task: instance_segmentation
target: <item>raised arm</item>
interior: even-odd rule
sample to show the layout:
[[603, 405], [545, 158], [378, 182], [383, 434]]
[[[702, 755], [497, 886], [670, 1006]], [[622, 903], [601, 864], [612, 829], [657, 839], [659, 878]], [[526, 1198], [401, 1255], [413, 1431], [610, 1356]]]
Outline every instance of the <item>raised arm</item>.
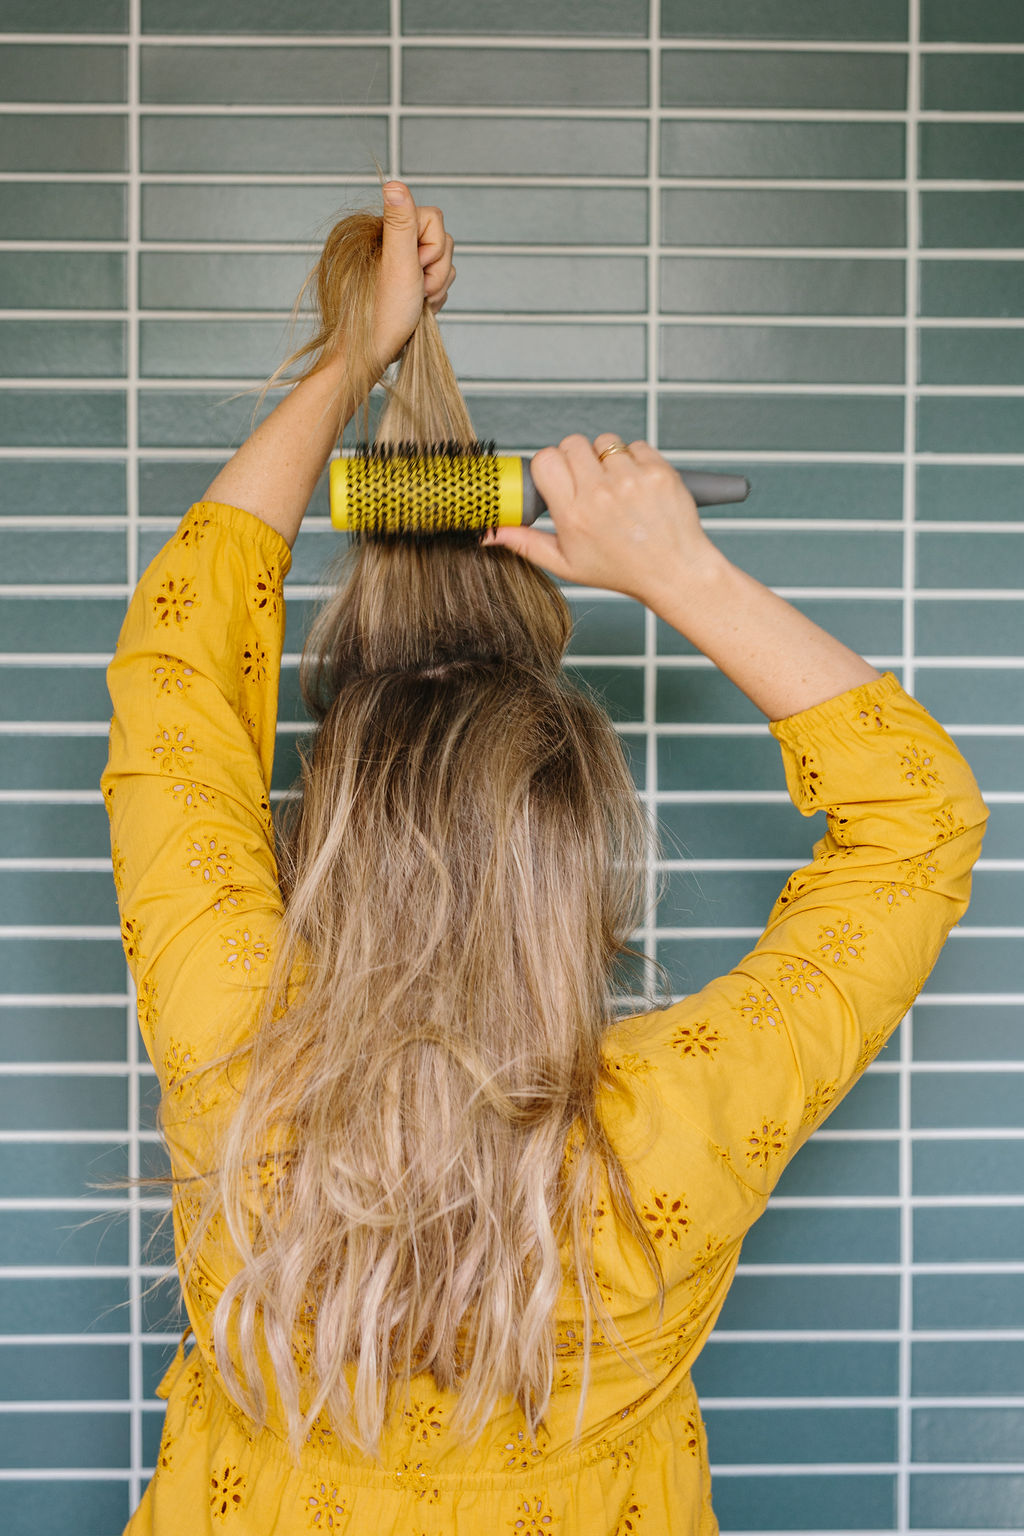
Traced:
[[[292, 547], [317, 482], [344, 427], [360, 403], [349, 386], [343, 336], [327, 348], [315, 372], [301, 380], [258, 427], [211, 483], [204, 500], [227, 504], [251, 512], [275, 528]], [[404, 184], [390, 181], [384, 188], [384, 229], [373, 336], [381, 372], [401, 351], [416, 325], [425, 303], [435, 312], [443, 306], [454, 275], [452, 237], [446, 233], [439, 208], [417, 207]]]

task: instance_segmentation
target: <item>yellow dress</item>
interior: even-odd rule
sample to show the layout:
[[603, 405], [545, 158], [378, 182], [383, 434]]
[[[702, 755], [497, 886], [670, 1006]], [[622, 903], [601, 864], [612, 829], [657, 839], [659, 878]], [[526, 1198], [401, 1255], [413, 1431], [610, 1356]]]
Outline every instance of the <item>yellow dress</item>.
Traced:
[[[969, 768], [942, 728], [888, 675], [770, 727], [782, 748], [789, 793], [804, 815], [825, 808], [829, 830], [779, 896], [760, 942], [733, 970], [679, 1004], [614, 1026], [606, 1052], [622, 1090], [603, 1094], [601, 1112], [662, 1260], [668, 1293], [660, 1327], [636, 1253], [599, 1214], [593, 1255], [599, 1284], [646, 1377], [605, 1346], [595, 1349], [582, 1441], [572, 1444], [578, 1396], [577, 1300], [568, 1281], [557, 1313], [558, 1365], [552, 1402], [538, 1445], [530, 1444], [519, 1409], [507, 1401], [470, 1450], [451, 1443], [447, 1427], [454, 1402], [427, 1375], [416, 1379], [385, 1434], [383, 1468], [342, 1447], [328, 1422], [318, 1423], [295, 1466], [274, 1417], [258, 1434], [222, 1391], [210, 1344], [210, 1314], [227, 1276], [223, 1255], [208, 1254], [183, 1280], [193, 1339], [166, 1374], [167, 1417], [155, 1474], [128, 1529], [133, 1534], [372, 1532], [377, 1536], [700, 1536], [715, 1532], [705, 1436], [690, 1374], [730, 1287], [743, 1240], [789, 1159], [863, 1072], [904, 1016], [966, 904], [987, 813]], [[138, 992], [140, 1028], [166, 1098], [173, 1139], [198, 1154], [231, 1108], [235, 1091], [225, 1077], [188, 1076], [245, 1037], [281, 916], [268, 793], [274, 744], [288, 546], [266, 523], [240, 510], [206, 502], [195, 506], [138, 583], [108, 675], [114, 710], [104, 783], [125, 947]], [[190, 1220], [187, 1197], [174, 1204], [178, 1245]]]

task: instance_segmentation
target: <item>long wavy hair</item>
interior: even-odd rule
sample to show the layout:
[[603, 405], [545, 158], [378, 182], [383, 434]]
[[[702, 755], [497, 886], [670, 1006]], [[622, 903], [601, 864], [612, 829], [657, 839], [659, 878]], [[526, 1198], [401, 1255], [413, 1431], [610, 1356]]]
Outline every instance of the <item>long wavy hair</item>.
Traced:
[[[265, 1005], [254, 1038], [239, 1056], [241, 1095], [210, 1178], [206, 1207], [223, 1221], [243, 1262], [214, 1311], [214, 1350], [230, 1395], [260, 1423], [275, 1385], [295, 1449], [321, 1409], [344, 1441], [378, 1457], [395, 1389], [422, 1371], [459, 1395], [453, 1430], [469, 1439], [504, 1396], [518, 1401], [534, 1436], [550, 1401], [555, 1359], [555, 1309], [566, 1273], [574, 1278], [583, 1315], [583, 1374], [576, 1434], [581, 1428], [595, 1318], [619, 1352], [623, 1343], [593, 1278], [592, 1216], [603, 1177], [614, 1211], [651, 1266], [652, 1290], [665, 1299], [659, 1262], [597, 1111], [599, 1090], [619, 1088], [601, 1053], [613, 1017], [613, 976], [641, 915], [646, 826], [619, 742], [605, 714], [567, 682], [560, 668], [572, 627], [565, 599], [546, 575], [507, 551], [440, 540], [413, 544], [357, 542], [304, 647], [300, 685], [316, 729], [302, 754], [301, 782], [278, 829], [279, 870], [286, 907]], [[383, 371], [371, 348], [371, 324], [383, 226], [379, 216], [357, 213], [334, 227], [308, 285], [316, 291], [320, 328], [296, 358], [308, 374], [343, 339], [355, 399], [365, 398]], [[426, 306], [390, 385], [377, 441], [473, 441], [472, 425], [432, 314]], [[262, 1379], [261, 1353], [269, 1360], [274, 1383]]]

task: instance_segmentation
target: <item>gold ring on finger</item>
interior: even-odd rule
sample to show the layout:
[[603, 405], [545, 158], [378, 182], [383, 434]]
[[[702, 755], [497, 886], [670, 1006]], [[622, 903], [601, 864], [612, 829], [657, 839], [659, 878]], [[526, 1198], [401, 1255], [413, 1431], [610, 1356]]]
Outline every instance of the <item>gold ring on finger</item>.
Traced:
[[629, 452], [628, 446], [623, 443], [617, 443], [605, 448], [597, 456], [600, 463], [610, 455], [617, 453]]

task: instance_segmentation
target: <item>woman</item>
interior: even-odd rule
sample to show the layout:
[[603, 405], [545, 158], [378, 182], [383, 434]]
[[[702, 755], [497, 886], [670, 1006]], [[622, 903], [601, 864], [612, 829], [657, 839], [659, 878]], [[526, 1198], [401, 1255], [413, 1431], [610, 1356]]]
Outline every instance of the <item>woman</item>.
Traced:
[[[155, 1475], [129, 1530], [617, 1533], [713, 1532], [706, 1442], [689, 1372], [723, 1305], [743, 1241], [788, 1160], [875, 1057], [920, 989], [966, 900], [987, 814], [969, 769], [943, 730], [900, 687], [724, 559], [707, 539], [681, 480], [648, 444], [571, 436], [532, 461], [556, 531], [501, 529], [478, 547], [363, 544], [306, 646], [303, 687], [317, 726], [294, 811], [275, 847], [268, 802], [288, 551], [338, 433], [390, 359], [404, 353], [383, 436], [471, 441], [472, 430], [433, 323], [455, 273], [442, 217], [390, 182], [383, 222], [356, 216], [332, 232], [316, 274], [322, 321], [306, 374], [230, 461], [138, 584], [109, 674], [114, 713], [105, 779], [126, 948], [137, 984], [141, 1028], [163, 1088], [179, 1268], [194, 1341], [165, 1376], [168, 1413]], [[573, 584], [612, 589], [645, 603], [714, 661], [771, 721], [798, 809], [828, 811], [828, 832], [779, 897], [758, 946], [732, 971], [681, 1003], [617, 1022], [607, 999], [642, 903], [645, 826], [611, 725], [559, 675], [569, 629], [565, 604], [540, 567]]]

